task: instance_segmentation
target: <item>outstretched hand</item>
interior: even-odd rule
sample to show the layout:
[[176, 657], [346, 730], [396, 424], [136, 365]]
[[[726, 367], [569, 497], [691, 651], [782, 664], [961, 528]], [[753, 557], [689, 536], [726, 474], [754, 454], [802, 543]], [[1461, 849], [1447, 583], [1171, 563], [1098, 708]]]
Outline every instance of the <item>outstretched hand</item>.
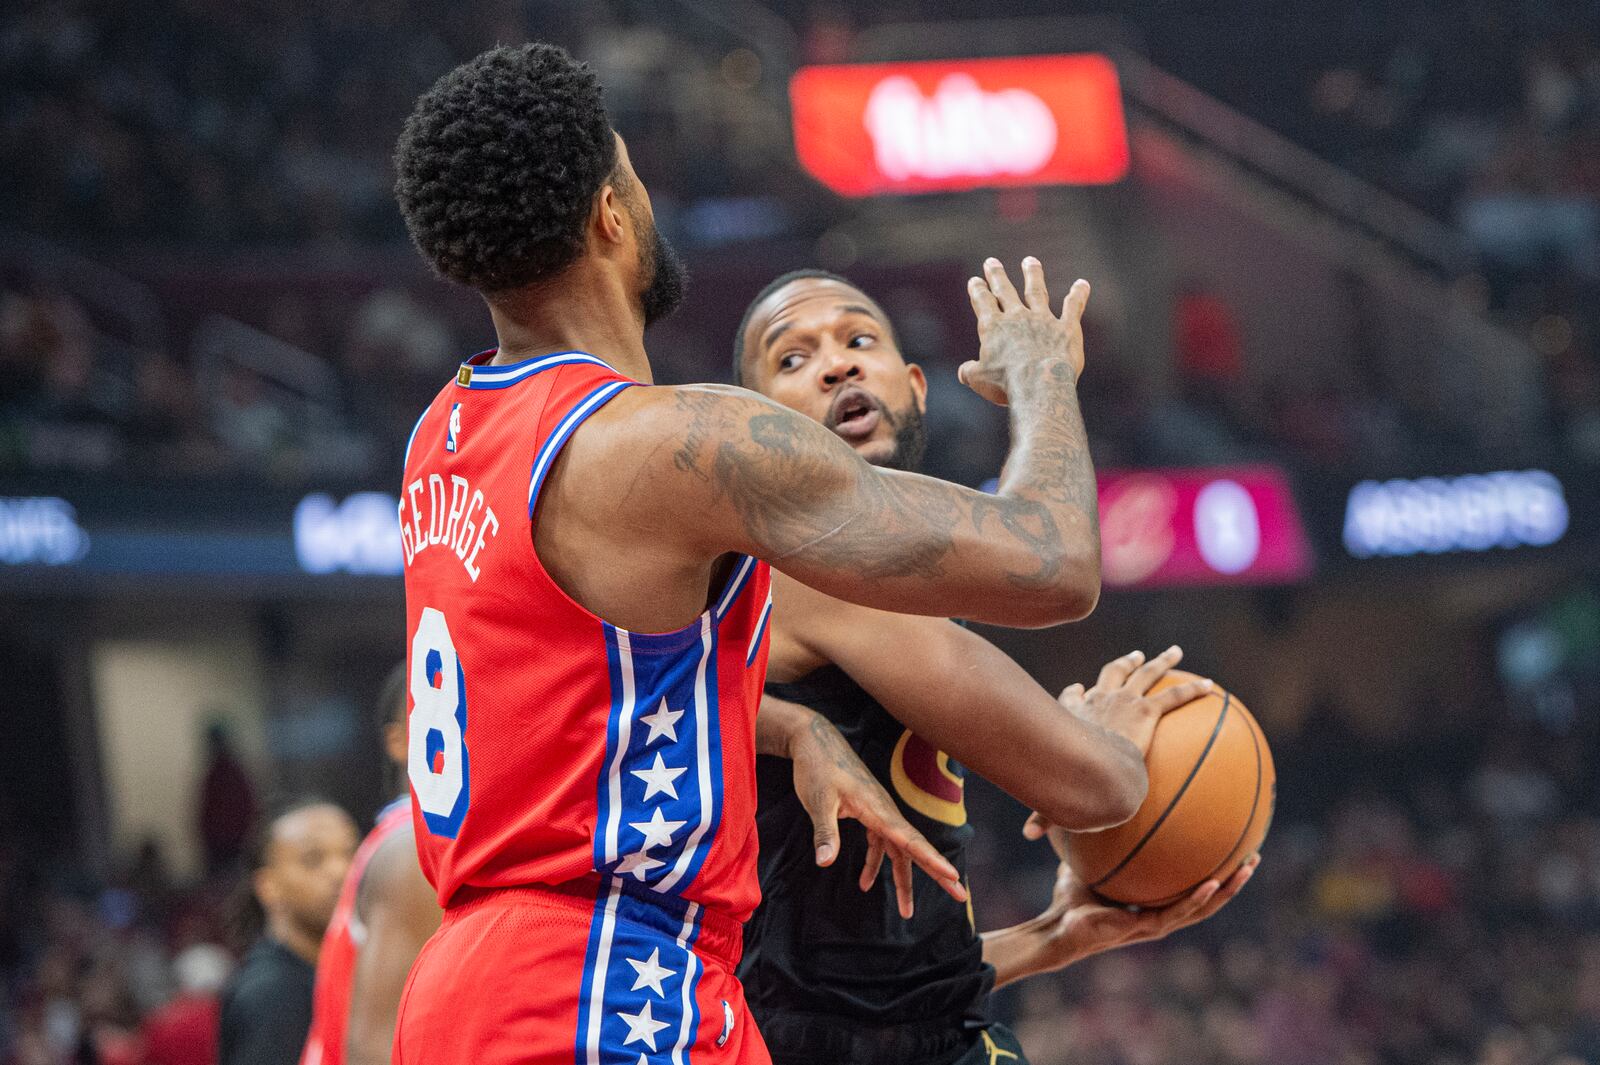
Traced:
[[914, 914], [913, 865], [920, 867], [956, 900], [965, 902], [968, 894], [955, 867], [901, 814], [897, 804], [873, 776], [833, 725], [820, 715], [814, 715], [808, 726], [790, 742], [796, 794], [813, 821], [816, 864], [830, 867], [839, 853], [839, 818], [857, 819], [868, 832], [869, 850], [859, 881], [861, 891], [868, 891], [876, 881], [885, 858], [890, 859], [900, 915], [908, 919]]
[[985, 260], [983, 276], [970, 278], [967, 291], [977, 323], [980, 345], [979, 357], [958, 367], [958, 379], [979, 395], [999, 405], [1007, 405], [1013, 375], [1055, 360], [1066, 364], [1074, 381], [1082, 372], [1085, 360], [1081, 320], [1091, 290], [1087, 280], [1075, 280], [1064, 300], [1059, 316], [1053, 312], [1041, 262], [1030, 255], [1022, 261], [1023, 292], [1019, 295], [1003, 264], [993, 257]]

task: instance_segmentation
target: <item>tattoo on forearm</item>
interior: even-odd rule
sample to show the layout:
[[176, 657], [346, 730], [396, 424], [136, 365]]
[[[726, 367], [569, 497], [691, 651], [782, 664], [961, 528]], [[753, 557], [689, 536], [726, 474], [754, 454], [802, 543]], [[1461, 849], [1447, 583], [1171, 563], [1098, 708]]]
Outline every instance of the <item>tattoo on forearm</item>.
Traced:
[[[751, 539], [763, 546], [770, 561], [826, 550], [829, 565], [848, 568], [866, 579], [943, 576], [962, 525], [1008, 555], [1007, 579], [1019, 589], [1040, 588], [1058, 579], [1067, 560], [1089, 545], [1098, 553], [1094, 476], [1070, 370], [1062, 363], [1031, 366], [1013, 401], [1014, 446], [998, 497], [982, 496], [935, 479], [873, 470], [801, 416], [707, 389], [680, 389], [675, 396], [685, 428], [672, 460], [677, 468], [704, 481], [736, 510]], [[850, 490], [809, 493], [793, 489], [798, 485], [839, 485], [844, 478]]]
[[[1039, 506], [1037, 517], [1022, 508], [1013, 512], [1008, 529], [1021, 539], [1034, 530], [1041, 544], [1061, 545], [1063, 530], [1057, 529], [1052, 509], [1069, 524], [1063, 535], [1086, 543], [1097, 558], [1100, 544], [1096, 479], [1072, 372], [1064, 362], [1053, 361], [1029, 367], [1032, 373], [1014, 384], [1011, 399], [1014, 447], [1002, 476], [1001, 492], [1017, 502], [1031, 502]], [[1051, 574], [1043, 569], [1035, 577], [1048, 582]]]
[[837, 769], [843, 770], [859, 783], [876, 785], [877, 781], [866, 769], [863, 763], [834, 726], [820, 715], [816, 715], [809, 724], [809, 731], [813, 739]]

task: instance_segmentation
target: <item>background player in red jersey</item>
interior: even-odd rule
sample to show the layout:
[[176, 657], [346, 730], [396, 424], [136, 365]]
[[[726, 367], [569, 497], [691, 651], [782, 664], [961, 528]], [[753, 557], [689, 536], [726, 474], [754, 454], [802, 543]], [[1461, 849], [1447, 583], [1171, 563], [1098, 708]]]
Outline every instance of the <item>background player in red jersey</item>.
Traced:
[[[896, 898], [875, 877], [884, 853], [871, 833], [839, 832], [832, 815], [841, 805], [854, 816], [903, 803], [905, 813], [964, 875], [969, 840], [961, 765], [970, 766], [1040, 813], [1027, 827], [1036, 836], [1046, 820], [1059, 852], [1063, 829], [1092, 829], [1125, 818], [1122, 747], [1146, 752], [1158, 717], [1204, 691], [1199, 681], [1145, 694], [1182, 656], [1176, 647], [1148, 661], [1138, 651], [1106, 665], [1092, 690], [1075, 684], [1058, 701], [983, 637], [942, 619], [890, 613], [842, 601], [778, 574], [774, 581], [770, 673], [757, 736], [764, 754], [800, 757], [804, 763], [761, 760], [759, 816], [763, 902], [748, 930], [740, 975], [778, 1065], [824, 1060], [849, 1065], [1022, 1060], [1022, 1048], [1004, 1027], [984, 1023], [989, 989], [1128, 942], [1154, 938], [1213, 914], [1248, 881], [1253, 861], [1223, 883], [1208, 882], [1181, 904], [1139, 914], [1097, 903], [1063, 861], [1052, 905], [1034, 921], [979, 937], [969, 910], [924, 882], [913, 886], [906, 862], [895, 863]], [[735, 342], [735, 379], [823, 423], [875, 465], [915, 469], [922, 455], [926, 379], [900, 352], [890, 321], [873, 299], [843, 277], [812, 269], [779, 277], [751, 302]]]
[[[1013, 448], [999, 492], [989, 496], [915, 474], [875, 468], [814, 421], [737, 388], [652, 386], [643, 328], [677, 301], [681, 279], [590, 71], [550, 45], [495, 49], [453, 71], [420, 98], [396, 150], [397, 194], [414, 242], [442, 275], [477, 288], [490, 308], [499, 346], [468, 361], [420, 418], [407, 450], [402, 514], [411, 706], [408, 763], [420, 860], [447, 913], [418, 960], [401, 1003], [395, 1060], [497, 1062], [767, 1061], [734, 977], [743, 923], [755, 906], [754, 721], [765, 670], [769, 563], [829, 594], [887, 609], [966, 616], [1001, 624], [1048, 625], [1084, 616], [1099, 596], [1099, 551], [1094, 480], [1076, 395], [1086, 283], [1075, 284], [1057, 315], [1037, 263], [1027, 264], [1020, 295], [996, 259], [968, 284], [982, 339], [980, 357], [961, 369], [967, 386], [1011, 409]], [[1132, 746], [1122, 749], [1116, 801], [1130, 814], [1144, 792], [1143, 765]], [[951, 892], [964, 894], [953, 868], [930, 858]]]
[[[311, 1027], [301, 1059], [302, 1065], [383, 1065], [390, 1060], [397, 1011], [406, 977], [425, 941], [438, 928], [441, 913], [436, 896], [419, 867], [410, 811], [401, 788], [401, 796], [383, 810], [352, 861], [318, 957]], [[376, 704], [384, 754], [392, 766], [403, 771], [407, 759], [406, 676], [403, 662], [387, 678]]]

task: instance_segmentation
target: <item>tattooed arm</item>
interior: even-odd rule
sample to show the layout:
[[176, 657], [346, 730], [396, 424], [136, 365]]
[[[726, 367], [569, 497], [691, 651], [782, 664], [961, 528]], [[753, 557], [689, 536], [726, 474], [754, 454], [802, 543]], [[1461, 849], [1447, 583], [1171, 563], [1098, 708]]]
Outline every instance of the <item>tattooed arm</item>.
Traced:
[[1051, 313], [1041, 266], [1032, 259], [1024, 261], [1025, 294], [1019, 296], [997, 260], [986, 263], [986, 281], [973, 278], [968, 287], [980, 331], [980, 358], [961, 367], [961, 379], [981, 395], [1011, 408], [1012, 446], [997, 495], [990, 496], [925, 476], [871, 467], [823, 426], [741, 389], [693, 385], [672, 390], [673, 411], [654, 411], [670, 446], [652, 452], [640, 479], [658, 507], [669, 509], [709, 553], [736, 550], [760, 556], [806, 584], [839, 598], [888, 610], [961, 617], [1016, 626], [1048, 625], [1083, 617], [1093, 608], [1099, 592], [1099, 541], [1094, 474], [1076, 394], [1076, 378], [1084, 362], [1080, 318], [1089, 293], [1086, 282], [1075, 283], [1059, 317]]

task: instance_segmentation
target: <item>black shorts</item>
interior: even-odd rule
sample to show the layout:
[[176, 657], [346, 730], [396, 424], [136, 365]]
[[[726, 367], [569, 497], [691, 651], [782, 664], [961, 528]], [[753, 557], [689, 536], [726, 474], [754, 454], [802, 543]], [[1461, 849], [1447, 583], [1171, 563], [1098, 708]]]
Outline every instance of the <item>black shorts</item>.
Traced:
[[1015, 1035], [1002, 1024], [922, 1022], [898, 1026], [859, 1026], [843, 1020], [812, 1015], [769, 1014], [758, 1019], [774, 1065], [902, 1065], [1029, 1065]]

